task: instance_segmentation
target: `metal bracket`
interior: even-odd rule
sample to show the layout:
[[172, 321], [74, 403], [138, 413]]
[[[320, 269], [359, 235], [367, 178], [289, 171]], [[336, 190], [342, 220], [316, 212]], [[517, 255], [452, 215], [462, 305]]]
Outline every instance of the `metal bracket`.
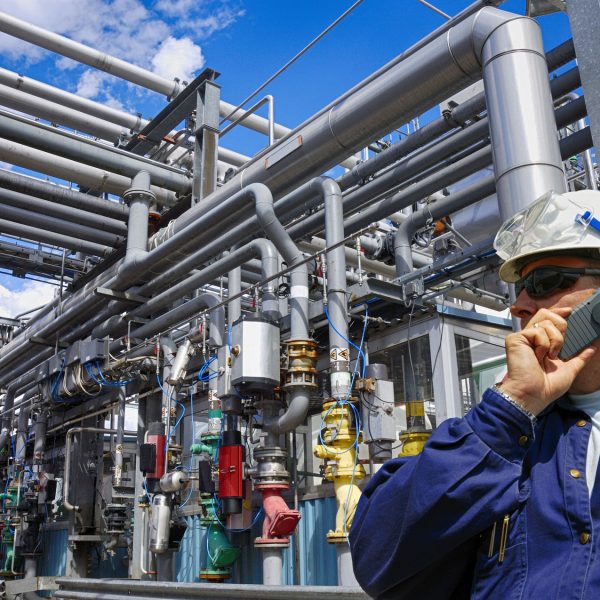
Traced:
[[123, 301], [130, 302], [137, 304], [143, 304], [147, 302], [148, 298], [129, 292], [120, 292], [107, 288], [101, 287], [97, 287], [94, 292], [96, 295], [103, 296]]

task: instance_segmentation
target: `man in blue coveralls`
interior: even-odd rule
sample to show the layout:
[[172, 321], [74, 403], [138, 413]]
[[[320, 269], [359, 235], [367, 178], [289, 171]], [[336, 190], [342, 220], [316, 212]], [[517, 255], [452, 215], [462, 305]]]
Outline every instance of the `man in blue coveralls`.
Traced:
[[598, 339], [567, 361], [559, 358], [571, 310], [590, 297], [600, 285], [600, 222], [593, 217], [600, 214], [600, 192], [584, 191], [565, 194], [548, 193], [502, 226], [495, 240], [496, 251], [505, 261], [499, 272], [504, 281], [515, 283], [517, 298], [510, 311], [521, 320], [522, 330], [506, 337], [507, 373], [502, 382], [485, 391], [482, 400], [464, 418], [446, 420], [434, 431], [420, 456], [389, 460], [366, 486], [358, 506], [350, 535], [355, 574], [362, 587], [376, 599], [440, 600], [465, 598], [549, 600], [554, 599], [600, 599], [600, 483], [595, 486], [600, 448], [600, 343]]

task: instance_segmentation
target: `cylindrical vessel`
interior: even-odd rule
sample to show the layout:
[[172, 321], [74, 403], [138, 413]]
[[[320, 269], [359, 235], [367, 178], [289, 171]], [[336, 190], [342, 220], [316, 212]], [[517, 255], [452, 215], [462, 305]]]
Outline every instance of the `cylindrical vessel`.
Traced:
[[156, 554], [161, 554], [167, 552], [169, 545], [169, 535], [171, 510], [166, 496], [159, 494], [154, 497], [152, 504], [150, 523], [149, 522], [150, 532], [150, 551]]
[[233, 323], [231, 339], [232, 369], [232, 384], [248, 391], [269, 391], [280, 384], [280, 345], [279, 328], [275, 322], [260, 313], [253, 315], [245, 315]]

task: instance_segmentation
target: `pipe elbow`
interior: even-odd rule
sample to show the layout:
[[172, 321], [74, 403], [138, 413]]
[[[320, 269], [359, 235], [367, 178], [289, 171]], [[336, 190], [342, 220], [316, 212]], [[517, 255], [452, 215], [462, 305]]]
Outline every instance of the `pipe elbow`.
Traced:
[[263, 429], [268, 432], [277, 435], [283, 434], [293, 430], [304, 422], [308, 413], [310, 397], [309, 389], [303, 386], [299, 386], [292, 389], [290, 396], [290, 402], [288, 408], [282, 415], [264, 420]]

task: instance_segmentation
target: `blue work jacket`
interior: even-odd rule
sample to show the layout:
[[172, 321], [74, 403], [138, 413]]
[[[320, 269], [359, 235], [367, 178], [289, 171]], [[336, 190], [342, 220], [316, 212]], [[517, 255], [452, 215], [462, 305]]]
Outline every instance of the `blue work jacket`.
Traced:
[[509, 600], [600, 599], [600, 482], [594, 488], [591, 503], [585, 479], [588, 440], [592, 426], [589, 417], [561, 398], [534, 420], [491, 389], [486, 391], [481, 402], [462, 419], [448, 419], [434, 431], [420, 456], [389, 460], [372, 478], [361, 497], [349, 536], [356, 578], [373, 598], [402, 600], [487, 599]]

